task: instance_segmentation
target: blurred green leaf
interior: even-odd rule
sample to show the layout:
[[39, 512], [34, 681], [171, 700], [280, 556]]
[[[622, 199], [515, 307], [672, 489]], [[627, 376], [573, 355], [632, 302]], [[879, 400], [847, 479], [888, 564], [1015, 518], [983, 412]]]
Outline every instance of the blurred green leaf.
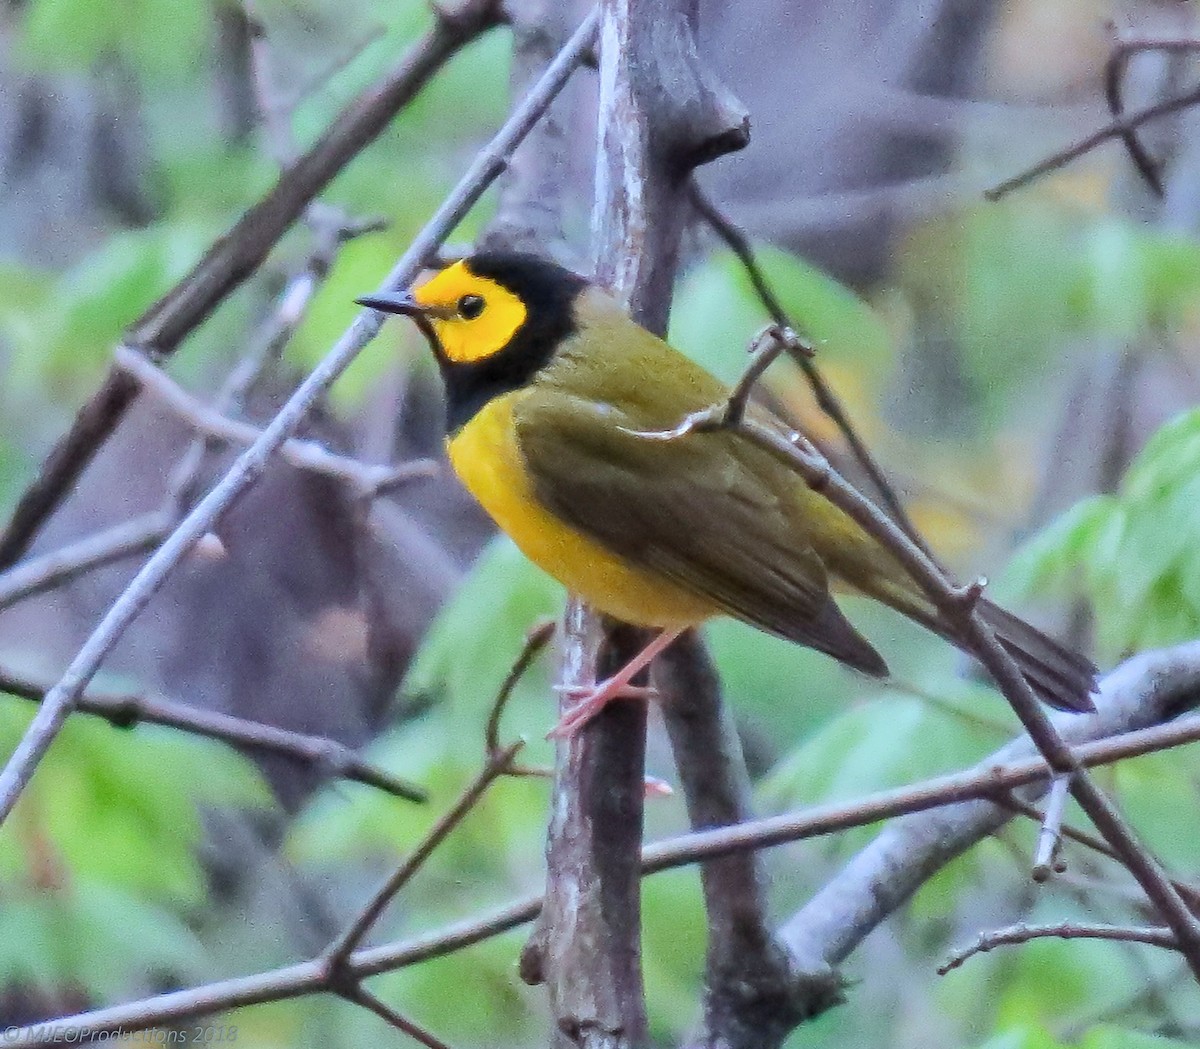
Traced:
[[697, 871], [685, 869], [658, 874], [644, 881], [642, 894], [643, 920], [642, 936], [647, 1009], [654, 1038], [666, 1044], [675, 1032], [688, 1029], [698, 1015], [698, 1006], [694, 989], [703, 964], [706, 943], [704, 910]]
[[774, 771], [765, 787], [771, 796], [790, 806], [848, 799], [870, 792], [886, 789], [965, 765], [985, 751], [991, 742], [983, 728], [934, 708], [921, 699], [892, 694], [862, 701], [835, 717], [805, 741]]
[[8, 886], [3, 914], [0, 918], [0, 982], [52, 988], [76, 986], [95, 1000], [108, 1000], [129, 992], [127, 982], [133, 974], [168, 973], [178, 980], [196, 980], [203, 972], [203, 954], [198, 940], [177, 915], [116, 886], [88, 878], [68, 878], [66, 885], [54, 889]]
[[[121, 731], [100, 720], [78, 715], [64, 728], [15, 811], [14, 821], [31, 821], [38, 833], [27, 847], [0, 852], [0, 879], [17, 878], [34, 858], [29, 852], [39, 840], [75, 875], [134, 894], [179, 905], [198, 903], [205, 880], [195, 852], [201, 835], [200, 804], [266, 805], [269, 797], [253, 766], [229, 748], [175, 731], [149, 726]], [[0, 705], [0, 752], [10, 752], [31, 719], [33, 706], [26, 701], [7, 697]]]
[[1200, 520], [1195, 509], [1200, 498], [1200, 411], [1191, 409], [1164, 425], [1131, 464], [1116, 494], [1090, 498], [1070, 510], [1026, 544], [1011, 565], [1004, 583], [1026, 593], [1051, 591], [1088, 598], [1094, 608], [1099, 646], [1112, 658], [1126, 651], [1172, 643], [1194, 636], [1200, 628], [1200, 588], [1195, 581], [1200, 571]]
[[123, 330], [196, 261], [204, 249], [209, 230], [182, 223], [163, 223], [151, 229], [114, 235], [54, 280], [42, 279], [28, 271], [0, 304], [0, 330], [14, 345], [5, 377], [10, 389], [21, 391], [55, 388], [66, 400], [77, 400], [93, 387]]
[[[447, 705], [462, 730], [481, 730], [495, 695], [523, 645], [528, 631], [539, 622], [560, 615], [566, 594], [561, 585], [532, 565], [506, 536], [497, 536], [491, 541], [450, 603], [440, 612], [406, 678], [402, 689], [409, 694], [431, 694]], [[545, 678], [532, 675], [515, 692], [509, 709], [518, 716], [527, 699], [545, 703]]]
[[118, 55], [144, 75], [168, 79], [199, 72], [209, 41], [208, 5], [190, 0], [124, 0], [119, 18], [108, 5], [87, 0], [30, 0], [22, 6], [21, 46], [24, 57], [42, 67], [54, 69], [78, 69], [93, 66]]
[[1168, 1049], [1194, 1046], [1194, 1042], [1165, 1037], [1113, 1025], [1103, 1024], [1092, 1029], [1079, 1043], [1081, 1049]]
[[1112, 516], [1115, 502], [1111, 497], [1097, 496], [1080, 502], [1060, 516], [1025, 544], [1009, 562], [1001, 584], [1005, 589], [1028, 595], [1036, 595], [1051, 585], [1061, 583], [1083, 587], [1084, 581], [1074, 573], [1095, 545], [1097, 533]]

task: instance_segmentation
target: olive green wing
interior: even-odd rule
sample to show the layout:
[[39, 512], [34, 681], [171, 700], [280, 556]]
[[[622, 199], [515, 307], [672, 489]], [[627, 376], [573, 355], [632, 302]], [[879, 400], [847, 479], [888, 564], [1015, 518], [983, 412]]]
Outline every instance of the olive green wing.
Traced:
[[828, 653], [851, 666], [877, 675], [888, 672], [883, 659], [842, 615], [829, 594], [826, 569], [793, 520], [795, 503], [777, 493], [743, 456], [744, 444], [728, 433], [691, 434], [666, 441], [641, 435], [637, 423], [615, 406], [572, 394], [558, 387], [532, 387], [515, 400], [514, 419], [517, 442], [539, 500], [560, 519], [627, 560], [709, 600], [729, 614], [766, 631]]

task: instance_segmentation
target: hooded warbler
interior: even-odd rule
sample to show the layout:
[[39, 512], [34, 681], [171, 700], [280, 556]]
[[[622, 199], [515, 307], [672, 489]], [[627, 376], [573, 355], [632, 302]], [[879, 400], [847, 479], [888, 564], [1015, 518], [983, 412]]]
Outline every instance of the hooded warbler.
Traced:
[[[539, 256], [482, 251], [443, 269], [411, 292], [364, 297], [361, 305], [414, 318], [434, 350], [447, 393], [447, 452], [458, 477], [530, 559], [598, 609], [623, 621], [661, 630], [653, 642], [621, 672], [592, 689], [562, 720], [555, 732], [565, 736], [580, 728], [683, 630], [722, 613], [819, 651], [869, 675], [887, 675], [885, 661], [845, 618], [831, 596], [830, 585], [870, 596], [956, 643], [960, 640], [888, 550], [775, 458], [734, 431], [693, 432], [665, 442], [645, 435], [673, 429], [690, 414], [725, 401], [730, 391], [709, 373], [633, 321], [610, 296], [583, 278]], [[991, 602], [980, 601], [979, 608], [1042, 701], [1063, 710], [1090, 711], [1095, 669], [1092, 664]], [[764, 410], [754, 413], [782, 426]]]

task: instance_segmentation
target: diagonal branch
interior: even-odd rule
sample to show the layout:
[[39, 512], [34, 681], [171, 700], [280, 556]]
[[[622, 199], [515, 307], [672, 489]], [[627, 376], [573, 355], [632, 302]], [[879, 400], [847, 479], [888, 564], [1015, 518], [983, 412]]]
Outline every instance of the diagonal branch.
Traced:
[[[236, 461], [219, 483], [194, 507], [140, 571], [97, 626], [58, 683], [47, 694], [40, 710], [0, 775], [0, 822], [6, 817], [84, 689], [114, 645], [185, 555], [242, 493], [261, 476], [271, 455], [291, 436], [309, 409], [378, 331], [384, 317], [375, 311], [363, 311], [252, 444]], [[424, 262], [453, 229], [503, 168], [511, 153], [565, 83], [595, 37], [596, 15], [584, 21], [555, 61], [481, 153], [387, 277], [383, 291], [406, 286], [417, 276]]]
[[389, 904], [425, 863], [433, 852], [476, 806], [495, 780], [506, 773], [512, 760], [524, 744], [519, 741], [488, 755], [483, 769], [464, 790], [454, 805], [439, 819], [405, 861], [386, 879], [343, 932], [329, 946], [322, 958], [332, 973], [346, 970], [347, 959], [359, 945]]
[[[128, 728], [140, 723], [157, 724], [246, 749], [273, 753], [309, 764], [331, 775], [365, 784], [410, 801], [421, 802], [428, 800], [423, 788], [397, 777], [366, 761], [348, 747], [330, 738], [301, 733], [165, 699], [132, 693], [101, 692], [89, 690], [79, 697], [78, 711], [108, 720], [114, 727]], [[35, 702], [40, 702], [46, 691], [45, 684], [0, 668], [0, 691]]]
[[[803, 372], [814, 394], [818, 407], [834, 423], [865, 473], [886, 510], [912, 540], [929, 552], [897, 493], [878, 462], [852, 424], [842, 403], [817, 366], [810, 348], [788, 346], [789, 354]], [[780, 330], [798, 330], [769, 283], [746, 233], [724, 214], [693, 179], [690, 187], [692, 204], [700, 215], [741, 262], [760, 301], [773, 322]]]
[[963, 634], [1014, 709], [1037, 748], [1057, 774], [1070, 777], [1071, 792], [1103, 837], [1109, 842], [1174, 933], [1194, 975], [1200, 980], [1200, 925], [1155, 858], [1139, 842], [1114, 805], [1088, 775], [1043, 710], [1015, 663], [977, 613], [971, 600], [972, 588], [957, 589], [912, 545], [910, 549], [904, 536], [833, 471], [828, 463], [805, 452], [760, 424], [744, 419], [742, 429], [757, 442], [798, 466], [803, 459], [807, 478], [818, 482], [831, 499], [896, 554], [922, 589], [951, 623], [957, 619]]
[[447, 1044], [394, 1009], [373, 993], [359, 985], [339, 992], [344, 998], [374, 1013], [395, 1029], [400, 1031], [428, 1049], [449, 1049]]
[[981, 934], [975, 943], [954, 953], [937, 971], [939, 975], [945, 975], [976, 954], [988, 952], [1000, 946], [1025, 943], [1037, 938], [1098, 939], [1113, 941], [1134, 942], [1176, 950], [1178, 945], [1170, 930], [1162, 927], [1129, 927], [1062, 922], [1044, 925], [1017, 924], [1010, 927]]
[[[844, 803], [815, 807], [736, 825], [695, 832], [645, 846], [642, 856], [642, 874], [672, 869], [699, 861], [816, 837], [900, 816], [833, 885], [840, 885], [841, 912], [828, 913], [829, 897], [813, 899], [803, 913], [825, 911], [830, 928], [838, 929], [846, 912], [854, 916], [854, 926], [836, 943], [837, 961], [844, 959], [865, 936], [909, 897], [933, 872], [1004, 823], [1009, 815], [989, 800], [1019, 786], [1047, 784], [1053, 773], [1044, 759], [1034, 755], [1028, 739], [1018, 739], [970, 769]], [[1095, 716], [1061, 717], [1080, 761], [1090, 767], [1200, 741], [1200, 716], [1193, 715], [1165, 724], [1159, 723], [1200, 704], [1200, 641], [1139, 655], [1111, 672], [1102, 682]], [[77, 1041], [84, 1030], [96, 1035], [119, 1029], [135, 1030], [199, 1017], [241, 1006], [296, 997], [324, 991], [327, 967], [313, 960], [268, 972], [188, 989], [66, 1018], [53, 1025], [59, 1042]], [[507, 932], [537, 918], [543, 904], [541, 895], [520, 898], [488, 913], [407, 940], [354, 952], [345, 964], [358, 981], [441, 957]], [[30, 1047], [55, 1043], [44, 1024], [15, 1031], [12, 1042]], [[797, 963], [805, 973], [813, 957], [831, 978], [822, 945], [836, 946], [813, 931], [813, 956], [797, 952]]]
[[[461, 48], [499, 22], [497, 0], [467, 0], [451, 14], [437, 10], [437, 21], [386, 76], [354, 99], [334, 118], [320, 139], [283, 172], [273, 188], [212, 245], [197, 265], [128, 329], [124, 341], [156, 359], [166, 357], [254, 272], [307, 206], [357, 154], [386, 128], [389, 122]], [[0, 539], [0, 569], [15, 563], [115, 428], [139, 391], [129, 375], [111, 368], [98, 391], [80, 408], [67, 434], [50, 450], [37, 475], [20, 498]]]
[[143, 553], [157, 546], [169, 531], [171, 521], [163, 512], [153, 512], [117, 524], [47, 553], [22, 561], [0, 574], [0, 609], [6, 608], [29, 597], [66, 584], [81, 575], [117, 561]]
[[1062, 167], [1112, 138], [1125, 136], [1149, 122], [1200, 104], [1200, 87], [1196, 87], [1184, 94], [1117, 117], [1101, 128], [1072, 145], [1051, 155], [1024, 171], [1002, 182], [984, 193], [986, 199], [993, 202]]
[[725, 403], [691, 414], [672, 430], [643, 433], [648, 440], [675, 440], [694, 432], [731, 429], [764, 449], [797, 473], [814, 490], [830, 500], [891, 554], [993, 678], [1028, 733], [1056, 774], [1069, 777], [1073, 796], [1139, 884], [1177, 938], [1180, 949], [1196, 977], [1200, 981], [1200, 924], [1155, 858], [1139, 842], [1118, 810], [1088, 775], [1052, 723], [1017, 666], [976, 610], [983, 588], [982, 582], [956, 587], [922, 549], [912, 542], [888, 517], [840, 476], [824, 456], [799, 434], [745, 414], [746, 390], [763, 372], [763, 361], [773, 359], [782, 353], [784, 340], [778, 337], [773, 345], [762, 347]]

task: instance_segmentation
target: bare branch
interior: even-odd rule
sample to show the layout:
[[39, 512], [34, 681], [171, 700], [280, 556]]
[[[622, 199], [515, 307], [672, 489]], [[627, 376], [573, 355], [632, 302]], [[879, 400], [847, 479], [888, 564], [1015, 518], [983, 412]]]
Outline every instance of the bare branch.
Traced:
[[954, 953], [937, 971], [939, 975], [945, 975], [976, 954], [988, 952], [1000, 946], [1025, 943], [1033, 939], [1051, 937], [1067, 939], [1098, 939], [1127, 942], [1135, 942], [1177, 950], [1178, 943], [1169, 929], [1161, 927], [1125, 927], [1109, 925], [1064, 922], [1055, 924], [1039, 925], [1017, 924], [1007, 928], [981, 934], [975, 943]]
[[[701, 878], [708, 924], [708, 937], [703, 1020], [700, 1030], [688, 1044], [696, 1049], [753, 1049], [779, 1040], [803, 1018], [793, 1008], [799, 998], [787, 950], [775, 939], [769, 920], [765, 873], [757, 851], [745, 850], [710, 859], [702, 865]], [[655, 662], [653, 676], [687, 804], [689, 821], [694, 831], [748, 824], [752, 819], [750, 782], [733, 718], [723, 701], [716, 670], [697, 632], [687, 631]]]
[[[837, 979], [828, 966], [846, 957], [867, 933], [904, 901], [931, 873], [1009, 818], [989, 798], [1004, 798], [1011, 788], [1049, 782], [1052, 774], [1044, 759], [1030, 756], [1029, 740], [1020, 739], [980, 762], [975, 768], [840, 804], [820, 806], [740, 824], [695, 832], [644, 847], [641, 871], [648, 874], [740, 852], [808, 839], [913, 813], [895, 823], [849, 868], [859, 885], [849, 912], [855, 914], [855, 927], [836, 943], [837, 958], [820, 964], [831, 979]], [[1093, 766], [1200, 741], [1200, 716], [1192, 715], [1164, 724], [1156, 723], [1200, 702], [1200, 641], [1137, 656], [1110, 673], [1102, 684], [1097, 715], [1071, 718], [1068, 731], [1080, 762]], [[328, 966], [312, 961], [65, 1018], [54, 1025], [59, 1041], [77, 1041], [81, 1033], [139, 1029], [198, 1017], [240, 1006], [301, 996], [326, 989]], [[356, 981], [449, 954], [504, 933], [538, 917], [543, 897], [530, 895], [483, 915], [407, 940], [354, 952], [345, 967]], [[22, 1045], [52, 1045], [43, 1025], [21, 1029], [11, 1040]], [[812, 900], [805, 910], [813, 913], [830, 904], [827, 892]], [[809, 955], [796, 954], [803, 972], [811, 973]], [[831, 924], [842, 922], [845, 910], [828, 914]], [[1123, 734], [1093, 740], [1111, 731]]]
[[[820, 492], [888, 550], [935, 607], [951, 635], [964, 643], [991, 675], [1037, 747], [1057, 774], [1070, 775], [1072, 794], [1133, 875], [1176, 936], [1193, 973], [1200, 979], [1200, 923], [1174, 888], [1160, 864], [1139, 842], [1118, 810], [1084, 770], [1047, 715], [1014, 660], [1000, 644], [977, 610], [982, 582], [957, 588], [931, 559], [901, 531], [899, 527], [839, 475], [817, 449], [796, 434], [787, 434], [780, 428], [748, 416], [730, 427], [792, 468], [815, 491]], [[685, 420], [680, 431], [686, 433], [690, 420]]]
[[[57, 684], [47, 695], [36, 717], [0, 775], [0, 822], [7, 816], [76, 701], [108, 653], [177, 564], [235, 500], [260, 477], [271, 455], [290, 437], [308, 410], [379, 330], [384, 316], [368, 309], [361, 314], [275, 416], [252, 446], [238, 458], [221, 481], [195, 506], [141, 570], [98, 625]], [[595, 37], [596, 14], [590, 15], [529, 95], [518, 105], [493, 140], [486, 146], [386, 279], [382, 291], [409, 285], [425, 261], [471, 207], [504, 166], [509, 155], [563, 85]]]
[[[546, 621], [531, 629], [521, 650], [496, 695], [486, 724], [484, 737], [485, 753], [490, 761], [502, 750], [499, 740], [499, 729], [504, 710], [515, 687], [553, 636], [557, 625], [552, 621]], [[553, 770], [546, 768], [537, 768], [518, 764], [509, 759], [504, 771], [506, 775], [544, 777], [553, 777]]]
[[388, 1005], [377, 996], [360, 985], [339, 992], [343, 997], [373, 1012], [391, 1026], [429, 1049], [450, 1049], [447, 1044]]
[[382, 884], [341, 935], [331, 943], [323, 958], [331, 973], [345, 972], [347, 959], [358, 946], [390, 902], [424, 864], [432, 853], [477, 805], [493, 782], [505, 773], [511, 761], [524, 744], [519, 741], [490, 756], [482, 770], [464, 790], [453, 807], [442, 815], [405, 861]]
[[780, 325], [776, 322], [759, 332], [752, 341], [749, 351], [751, 359], [742, 376], [734, 387], [725, 405], [720, 422], [720, 427], [734, 427], [740, 424], [745, 414], [754, 387], [765, 372], [783, 352], [794, 352], [795, 348], [803, 345], [790, 327]]
[[[798, 341], [788, 347], [790, 355], [803, 372], [814, 394], [818, 407], [835, 425], [868, 478], [886, 510], [913, 540], [930, 554], [928, 549], [883, 470], [851, 422], [842, 403], [817, 366], [811, 347]], [[741, 262], [761, 303], [772, 320], [781, 330], [795, 331], [796, 327], [771, 287], [759, 263], [750, 240], [744, 231], [729, 219], [693, 180], [690, 187], [692, 203], [698, 212]]]
[[1062, 838], [1062, 821], [1064, 808], [1069, 791], [1069, 778], [1065, 776], [1056, 776], [1051, 783], [1040, 831], [1032, 871], [1033, 880], [1040, 882], [1048, 879], [1053, 872], [1060, 869], [1057, 865], [1058, 856]]
[[[1101, 839], [1072, 825], [1064, 823], [1061, 829], [1062, 836], [1083, 845], [1087, 848], [1120, 863], [1119, 858], [1113, 849]], [[1015, 812], [1026, 816], [1041, 825], [1044, 821], [1044, 813], [1034, 805], [1013, 792], [1006, 792], [993, 797], [997, 803]], [[1172, 884], [1194, 913], [1200, 914], [1200, 889], [1174, 878]], [[1183, 719], [1179, 724], [1179, 728], [1187, 728], [1189, 719]], [[1174, 742], [1166, 741], [1164, 749], [1174, 746]], [[1161, 748], [1153, 744], [1147, 754]], [[1134, 737], [1141, 736], [1139, 732], [1126, 734]], [[1146, 731], [1152, 734], [1157, 730], [1151, 729]], [[1124, 760], [1120, 757], [1112, 760]], [[1093, 764], [1086, 760], [1084, 764]]]
[[1084, 155], [1110, 139], [1131, 133], [1144, 124], [1193, 106], [1200, 102], [1200, 86], [1184, 94], [1119, 117], [1073, 145], [1053, 154], [1025, 171], [984, 192], [985, 198], [993, 202]]
[[[138, 351], [122, 345], [114, 353], [117, 366], [136, 378], [140, 385], [194, 429], [212, 439], [249, 446], [260, 440], [264, 432], [252, 425], [229, 418], [212, 409], [181, 388], [164, 372]], [[297, 467], [325, 475], [351, 486], [356, 494], [367, 496], [381, 495], [410, 480], [434, 475], [440, 466], [427, 458], [392, 466], [371, 464], [330, 452], [314, 441], [290, 438], [279, 444], [278, 454]]]
[[[1149, 52], [1188, 53], [1200, 50], [1200, 40], [1177, 36], [1167, 37], [1123, 36], [1115, 41], [1105, 67], [1104, 82], [1106, 100], [1113, 118], [1120, 118], [1124, 112], [1122, 86], [1129, 61], [1138, 54]], [[1120, 135], [1132, 162], [1157, 197], [1163, 197], [1164, 191], [1161, 175], [1161, 163], [1152, 158], [1133, 128], [1121, 130]]]
[[0, 610], [29, 597], [66, 584], [85, 573], [123, 559], [143, 553], [157, 545], [169, 531], [171, 522], [165, 513], [154, 512], [121, 523], [73, 542], [49, 553], [30, 558], [0, 574]]
[[[897, 909], [937, 870], [1011, 818], [1003, 806], [980, 800], [893, 821], [878, 837], [784, 926], [800, 968], [822, 970], [843, 961], [871, 930]], [[1113, 671], [1102, 681], [1095, 715], [1056, 715], [1056, 723], [1075, 749], [1080, 763], [1116, 760], [1197, 736], [1200, 718], [1193, 716], [1163, 726], [1159, 722], [1200, 701], [1200, 643], [1192, 643], [1135, 657]], [[1024, 765], [1033, 746], [1023, 737], [979, 764], [979, 775], [986, 776], [992, 766]], [[1003, 770], [1004, 788], [1036, 782]], [[1083, 740], [1129, 729], [1137, 729], [1113, 740], [1087, 743]], [[1040, 793], [1043, 788], [1032, 788], [1025, 798]], [[1045, 777], [1045, 759], [1038, 761]]]
[[[80, 712], [104, 718], [117, 728], [128, 728], [140, 723], [157, 724], [246, 749], [278, 754], [312, 766], [333, 776], [361, 783], [414, 802], [426, 802], [428, 798], [424, 789], [370, 764], [348, 747], [330, 738], [301, 733], [164, 699], [133, 693], [120, 693], [89, 690], [79, 697], [77, 708]], [[47, 690], [46, 684], [0, 668], [0, 691], [39, 703]]]
[[[211, 246], [197, 265], [128, 329], [123, 343], [140, 348], [155, 360], [170, 356], [182, 342], [231, 293], [251, 275], [307, 206], [365, 146], [376, 138], [392, 119], [461, 48], [499, 22], [500, 17], [496, 0], [468, 0], [451, 13], [437, 12], [436, 25], [421, 37], [390, 72], [349, 103], [331, 122], [323, 136], [282, 174], [272, 189]], [[14, 564], [123, 417], [139, 387], [118, 369], [111, 369], [100, 388], [78, 412], [68, 433], [55, 445], [19, 501], [0, 539], [0, 568]]]

